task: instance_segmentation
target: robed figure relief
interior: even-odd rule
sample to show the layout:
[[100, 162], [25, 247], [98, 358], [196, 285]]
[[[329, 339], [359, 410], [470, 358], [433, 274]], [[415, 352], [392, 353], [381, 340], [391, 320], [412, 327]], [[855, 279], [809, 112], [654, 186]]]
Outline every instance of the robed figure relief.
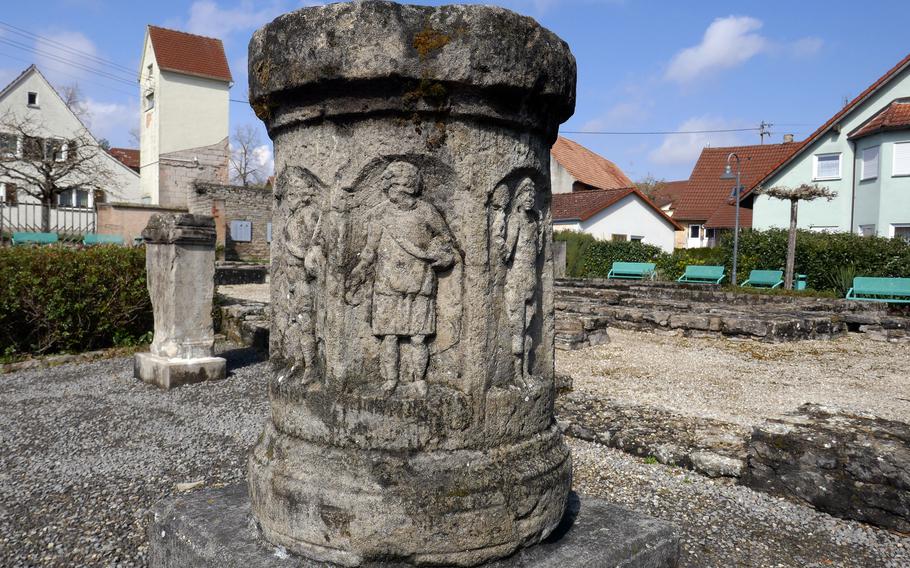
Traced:
[[[523, 382], [530, 374], [529, 361], [534, 339], [527, 332], [536, 311], [535, 292], [537, 284], [537, 258], [541, 247], [540, 224], [534, 205], [535, 199], [535, 187], [531, 178], [523, 178], [516, 187], [513, 197], [507, 206], [499, 205], [493, 218], [492, 235], [502, 263], [505, 267], [504, 290], [504, 305], [510, 335], [515, 377]], [[504, 184], [497, 187], [493, 200], [505, 201]]]
[[[366, 244], [360, 254], [360, 260], [349, 275], [347, 290], [352, 302], [357, 302], [368, 284], [368, 277], [372, 273], [371, 331], [380, 341], [380, 370], [384, 392], [393, 393], [401, 383], [407, 383], [410, 392], [421, 396], [426, 394], [425, 376], [429, 361], [429, 340], [436, 332], [436, 297], [438, 273], [451, 267], [455, 261], [453, 238], [442, 216], [434, 206], [421, 198], [421, 177], [418, 169], [410, 163], [397, 161], [387, 166], [380, 179], [388, 199], [377, 205], [369, 215]], [[408, 354], [406, 366], [402, 364]]]

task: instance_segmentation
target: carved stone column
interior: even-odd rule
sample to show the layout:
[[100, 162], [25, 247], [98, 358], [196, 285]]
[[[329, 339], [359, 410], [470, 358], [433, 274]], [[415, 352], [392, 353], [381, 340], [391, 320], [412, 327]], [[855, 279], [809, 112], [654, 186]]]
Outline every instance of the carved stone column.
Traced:
[[189, 383], [225, 378], [226, 359], [212, 356], [214, 337], [211, 312], [214, 286], [215, 230], [213, 218], [207, 216], [184, 214], [160, 214], [152, 217], [142, 234], [146, 244], [147, 282], [154, 313], [154, 337], [149, 353], [137, 353], [134, 362], [134, 375], [142, 380], [166, 389]]
[[567, 44], [533, 20], [499, 8], [480, 6], [419, 7], [365, 1], [309, 8], [280, 17], [254, 34], [249, 55], [251, 103], [274, 141], [276, 174], [272, 240], [271, 417], [249, 460], [251, 506], [266, 539], [310, 558], [353, 566], [374, 559], [399, 559], [418, 564], [474, 565], [541, 541], [561, 521], [571, 483], [571, 458], [554, 421], [554, 332], [549, 165], [549, 149], [560, 125], [574, 110], [576, 66]]

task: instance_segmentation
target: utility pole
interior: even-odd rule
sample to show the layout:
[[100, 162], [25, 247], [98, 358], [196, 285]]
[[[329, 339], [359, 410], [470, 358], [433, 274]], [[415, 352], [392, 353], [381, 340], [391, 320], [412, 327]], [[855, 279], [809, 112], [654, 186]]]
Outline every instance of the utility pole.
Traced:
[[761, 121], [760, 126], [760, 133], [759, 131], [761, 143], [762, 145], [764, 142], [764, 137], [766, 136], [770, 137], [772, 134], [769, 129], [774, 125], [772, 123], [768, 123], [764, 121]]

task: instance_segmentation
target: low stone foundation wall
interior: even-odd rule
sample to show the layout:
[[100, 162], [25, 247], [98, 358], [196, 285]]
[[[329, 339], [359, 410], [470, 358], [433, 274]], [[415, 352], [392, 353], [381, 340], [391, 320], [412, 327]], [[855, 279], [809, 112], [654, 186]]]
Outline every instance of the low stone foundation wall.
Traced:
[[215, 272], [215, 285], [224, 285], [262, 284], [266, 283], [269, 271], [268, 265], [260, 265], [229, 262], [217, 262]]
[[848, 331], [864, 332], [876, 339], [892, 341], [910, 340], [910, 309], [901, 306], [815, 297], [772, 295], [726, 291], [713, 286], [629, 281], [559, 279], [556, 288], [556, 304], [558, 332], [562, 332], [564, 344], [585, 345], [586, 338], [580, 333], [589, 330], [601, 331], [611, 326], [628, 329], [651, 331], [671, 331], [694, 336], [719, 336], [748, 338], [765, 341], [783, 341], [832, 338]]
[[269, 305], [264, 303], [251, 301], [243, 301], [216, 294], [216, 301], [214, 323], [216, 332], [224, 335], [228, 340], [248, 346], [267, 354], [269, 349]]

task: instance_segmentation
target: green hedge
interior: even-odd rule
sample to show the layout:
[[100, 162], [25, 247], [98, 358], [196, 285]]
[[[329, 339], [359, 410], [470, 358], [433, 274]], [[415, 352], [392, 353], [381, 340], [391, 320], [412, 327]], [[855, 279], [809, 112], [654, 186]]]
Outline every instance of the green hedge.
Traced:
[[0, 249], [0, 356], [8, 358], [31, 354], [86, 351], [113, 346], [133, 345], [148, 340], [153, 326], [152, 310], [146, 286], [145, 249], [114, 246], [99, 246], [83, 249], [60, 246], [40, 247], [8, 247]]
[[587, 277], [583, 261], [586, 256], [588, 247], [598, 241], [590, 234], [567, 230], [554, 232], [553, 238], [557, 241], [564, 241], [566, 244], [566, 276], [573, 277]]
[[[848, 233], [822, 233], [798, 231], [795, 268], [797, 274], [807, 274], [810, 288], [835, 292], [841, 295], [854, 275], [865, 276], [910, 277], [910, 244], [902, 240], [877, 237], [864, 237]], [[582, 277], [605, 277], [614, 261], [650, 261], [656, 263], [658, 280], [674, 280], [681, 275], [687, 265], [725, 265], [729, 276], [732, 272], [732, 233], [722, 235], [717, 248], [678, 249], [668, 254], [651, 245], [632, 242], [598, 241], [587, 235], [589, 241], [579, 238], [575, 239], [586, 244], [577, 247], [581, 256], [573, 262], [583, 268], [575, 272], [567, 271], [567, 275]], [[786, 230], [746, 231], [740, 234], [738, 271], [740, 281], [745, 280], [752, 269], [785, 269], [788, 234]], [[560, 235], [562, 241], [573, 237]]]

